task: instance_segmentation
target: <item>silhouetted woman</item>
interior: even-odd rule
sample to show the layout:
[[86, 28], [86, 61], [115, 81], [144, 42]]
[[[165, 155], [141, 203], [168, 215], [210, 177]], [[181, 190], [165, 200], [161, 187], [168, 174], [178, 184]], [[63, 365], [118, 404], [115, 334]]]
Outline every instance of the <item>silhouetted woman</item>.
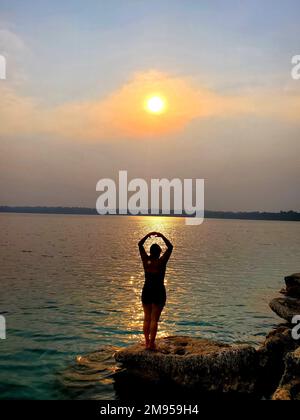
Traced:
[[[147, 349], [154, 350], [159, 319], [166, 302], [166, 293], [164, 281], [167, 263], [171, 255], [174, 246], [171, 243], [165, 236], [160, 233], [155, 232], [151, 232], [144, 237], [139, 243], [139, 249], [145, 272], [145, 282], [142, 293], [142, 300], [144, 312], [144, 325], [143, 329], [145, 338], [145, 344]], [[153, 244], [150, 249], [150, 257], [146, 252], [144, 248], [144, 243], [152, 236], [159, 237], [163, 239], [167, 247], [166, 252], [160, 257], [162, 250], [158, 244]]]

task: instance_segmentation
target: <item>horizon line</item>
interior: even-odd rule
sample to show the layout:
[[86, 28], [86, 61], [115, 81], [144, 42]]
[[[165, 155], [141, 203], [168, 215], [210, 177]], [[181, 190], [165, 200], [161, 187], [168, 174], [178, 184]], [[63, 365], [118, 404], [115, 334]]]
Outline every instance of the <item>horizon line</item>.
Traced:
[[[204, 218], [236, 219], [245, 220], [263, 220], [286, 221], [300, 221], [300, 212], [292, 210], [275, 212], [259, 211], [233, 211], [211, 210], [206, 209], [204, 212]], [[80, 207], [76, 206], [72, 207], [64, 206], [12, 206], [2, 205], [0, 208], [0, 213], [48, 214], [73, 215], [99, 215], [95, 208], [87, 207]], [[156, 211], [159, 213], [153, 214], [151, 213], [151, 209], [148, 209], [148, 213], [141, 211], [142, 212], [135, 216], [154, 217], [196, 217], [185, 213], [184, 210], [180, 214], [176, 214], [174, 210], [171, 210], [170, 214], [163, 214], [161, 209]], [[126, 216], [135, 217], [126, 209], [126, 214], [120, 214], [120, 209], [116, 209], [116, 214], [111, 214], [111, 216]]]

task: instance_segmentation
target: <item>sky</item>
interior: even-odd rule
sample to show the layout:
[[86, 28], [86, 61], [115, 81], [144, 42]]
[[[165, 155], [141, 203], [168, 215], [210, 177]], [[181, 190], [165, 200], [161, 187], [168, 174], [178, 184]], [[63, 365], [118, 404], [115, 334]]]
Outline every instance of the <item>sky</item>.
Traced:
[[[299, 176], [300, 172], [300, 81], [291, 79], [292, 57], [300, 54], [300, 4], [298, 0], [275, 1], [201, 0], [133, 0], [45, 1], [0, 0], [0, 54], [7, 59], [7, 80], [0, 80], [0, 205], [95, 206], [97, 197], [96, 184], [100, 178], [117, 178], [119, 170], [128, 170], [129, 178], [205, 178], [206, 209], [214, 210], [259, 210], [263, 211], [300, 210]], [[161, 115], [151, 115], [144, 107], [145, 98], [155, 93], [164, 96], [167, 104], [166, 112]]]

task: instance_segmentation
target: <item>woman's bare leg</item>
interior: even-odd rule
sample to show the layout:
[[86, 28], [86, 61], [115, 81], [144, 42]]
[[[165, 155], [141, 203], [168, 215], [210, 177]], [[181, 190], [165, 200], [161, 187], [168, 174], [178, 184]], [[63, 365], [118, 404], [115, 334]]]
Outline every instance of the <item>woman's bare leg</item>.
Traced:
[[151, 320], [152, 308], [152, 304], [143, 304], [144, 314], [144, 319], [143, 330], [145, 338], [145, 344], [146, 348], [148, 348], [150, 344], [150, 332]]
[[158, 325], [158, 324], [163, 307], [155, 304], [152, 304], [151, 320], [150, 329], [150, 341], [149, 348], [151, 349], [155, 349], [155, 341], [157, 333]]

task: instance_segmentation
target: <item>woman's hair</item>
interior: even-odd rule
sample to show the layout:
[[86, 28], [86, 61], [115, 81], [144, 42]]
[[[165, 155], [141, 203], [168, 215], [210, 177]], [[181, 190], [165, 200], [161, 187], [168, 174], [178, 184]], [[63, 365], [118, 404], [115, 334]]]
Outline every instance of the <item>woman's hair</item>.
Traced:
[[150, 251], [150, 255], [156, 258], [159, 258], [162, 251], [161, 247], [157, 244], [153, 244], [152, 246], [151, 244]]

